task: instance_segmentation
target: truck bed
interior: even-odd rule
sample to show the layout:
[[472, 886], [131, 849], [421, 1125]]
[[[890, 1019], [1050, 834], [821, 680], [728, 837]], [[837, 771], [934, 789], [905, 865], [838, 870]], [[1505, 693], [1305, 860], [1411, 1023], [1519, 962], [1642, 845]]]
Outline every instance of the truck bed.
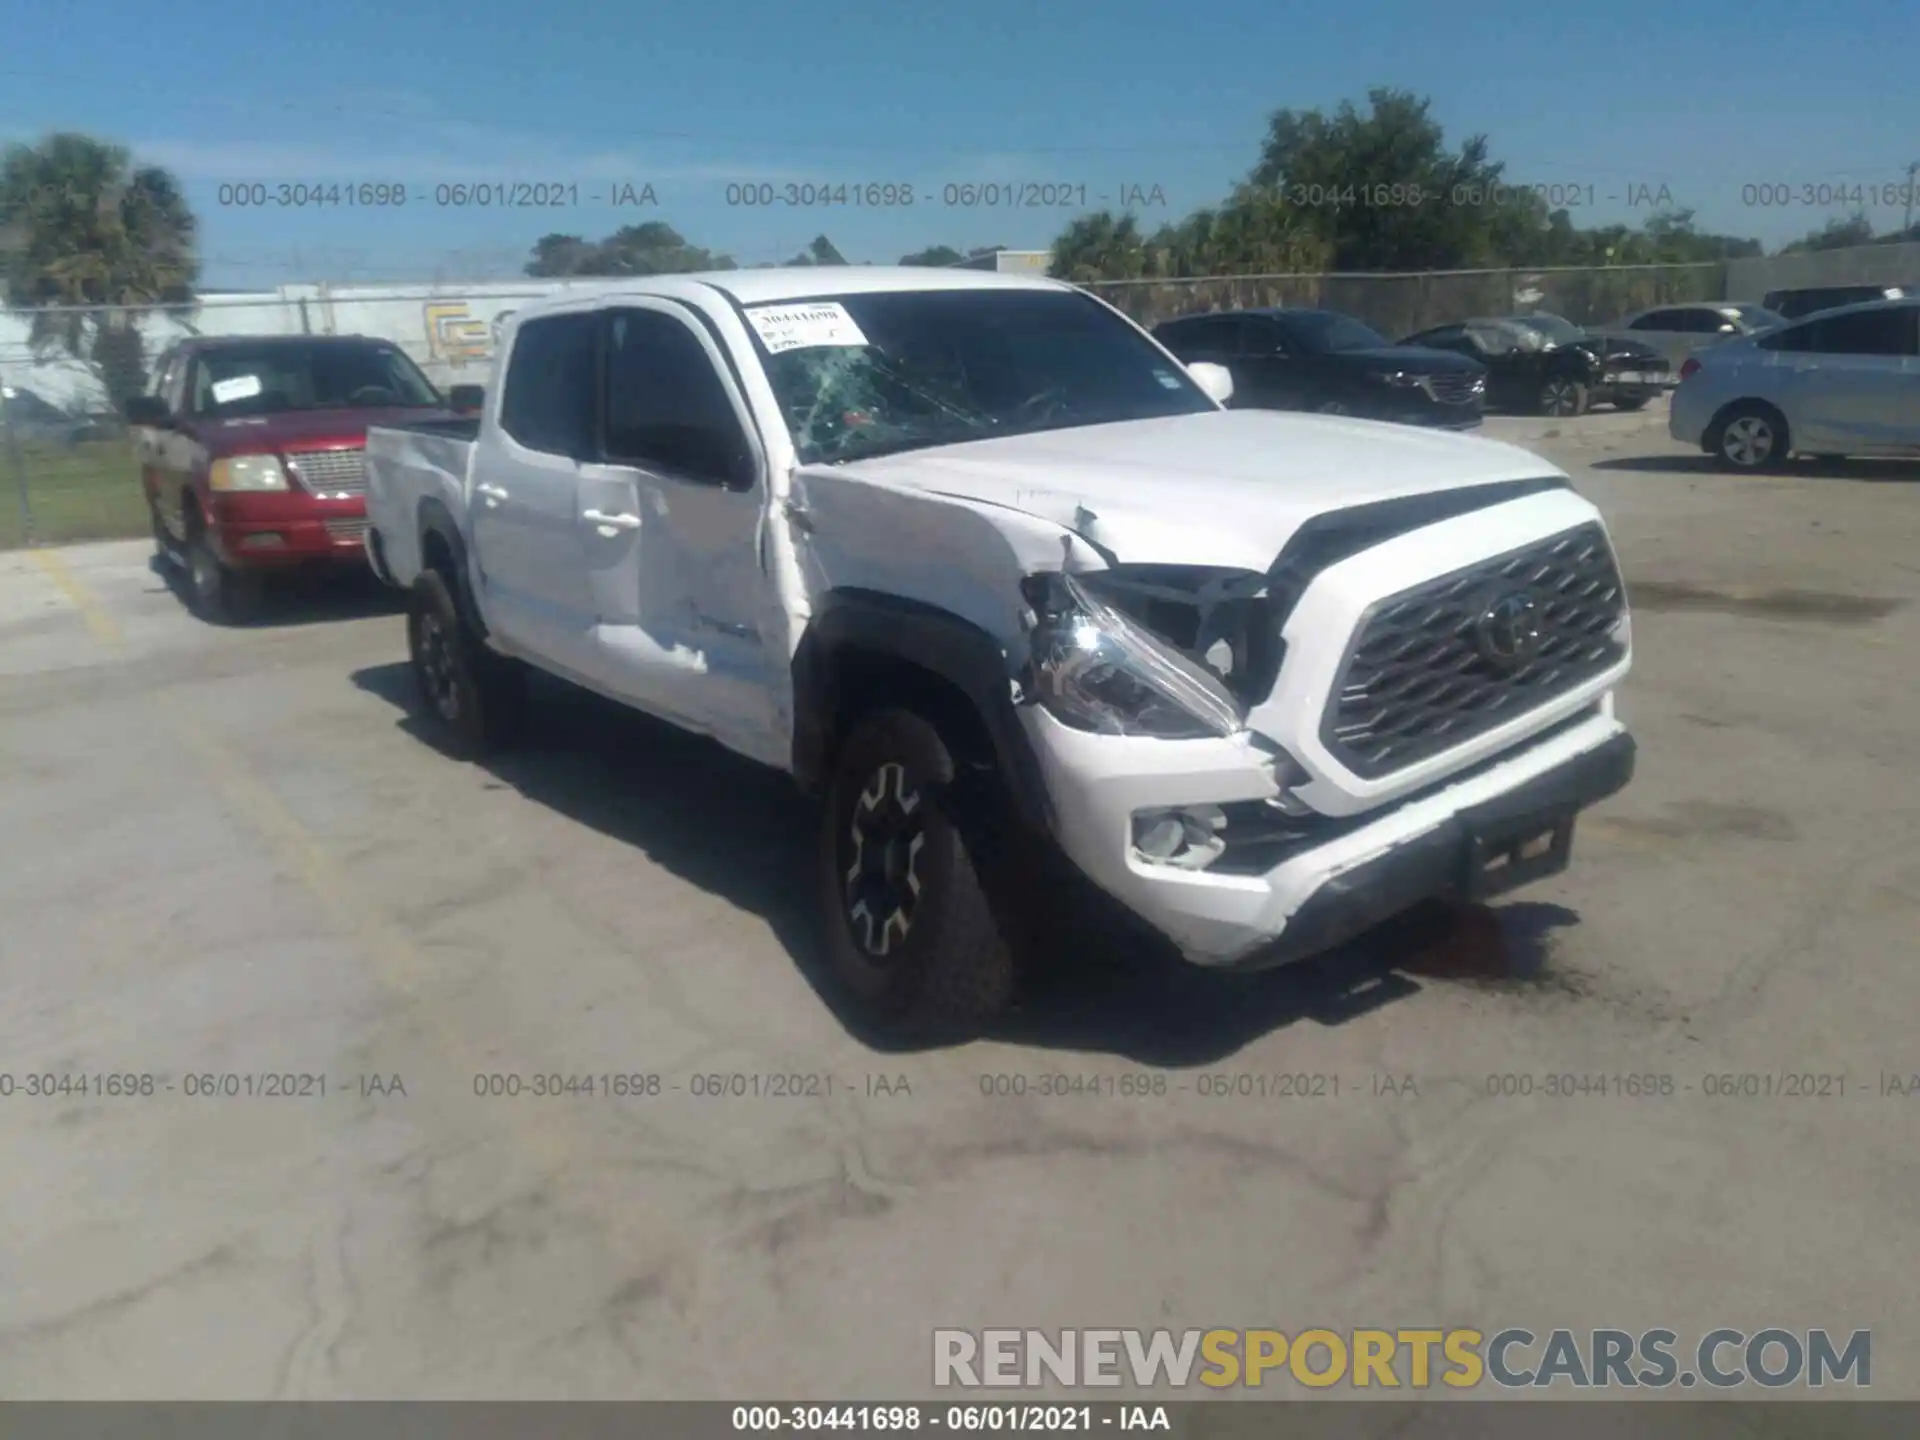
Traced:
[[464, 515], [469, 464], [478, 435], [478, 418], [429, 420], [368, 428], [366, 444], [368, 547], [376, 569], [389, 582], [403, 588], [411, 586], [421, 569], [420, 518], [424, 502], [439, 501], [455, 518]]

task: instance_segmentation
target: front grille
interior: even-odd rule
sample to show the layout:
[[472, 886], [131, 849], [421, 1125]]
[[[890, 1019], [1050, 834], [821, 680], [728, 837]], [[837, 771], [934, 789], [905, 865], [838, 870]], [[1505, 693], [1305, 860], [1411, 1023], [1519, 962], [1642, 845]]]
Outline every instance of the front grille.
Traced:
[[1426, 388], [1438, 402], [1454, 404], [1464, 403], [1472, 399], [1484, 389], [1484, 382], [1480, 376], [1470, 373], [1440, 373], [1425, 377]]
[[290, 452], [288, 458], [297, 479], [311, 493], [327, 495], [362, 495], [366, 492], [365, 451], [357, 448]]
[[[1613, 555], [1600, 525], [1588, 524], [1410, 589], [1378, 604], [1360, 624], [1322, 723], [1321, 740], [1338, 760], [1361, 778], [1377, 778], [1446, 751], [1601, 674], [1624, 657], [1624, 645], [1614, 632], [1625, 611], [1625, 596]], [[1531, 652], [1501, 660], [1500, 628], [1492, 623], [1494, 607], [1523, 598], [1531, 603], [1531, 627], [1540, 638]]]
[[324, 528], [329, 536], [335, 540], [360, 542], [364, 539], [368, 526], [368, 520], [363, 517], [358, 518], [328, 518], [323, 521]]

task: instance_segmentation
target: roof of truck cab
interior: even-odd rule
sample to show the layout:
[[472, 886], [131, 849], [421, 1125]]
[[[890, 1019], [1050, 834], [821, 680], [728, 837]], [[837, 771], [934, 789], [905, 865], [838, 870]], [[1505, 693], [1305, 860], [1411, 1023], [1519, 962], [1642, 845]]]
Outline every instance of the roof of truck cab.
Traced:
[[613, 278], [579, 283], [521, 308], [519, 315], [570, 307], [585, 297], [606, 301], [623, 296], [658, 296], [687, 299], [714, 290], [740, 304], [763, 304], [848, 294], [912, 291], [991, 290], [1059, 291], [1073, 289], [1062, 282], [1040, 277], [939, 267], [861, 266], [805, 266]]

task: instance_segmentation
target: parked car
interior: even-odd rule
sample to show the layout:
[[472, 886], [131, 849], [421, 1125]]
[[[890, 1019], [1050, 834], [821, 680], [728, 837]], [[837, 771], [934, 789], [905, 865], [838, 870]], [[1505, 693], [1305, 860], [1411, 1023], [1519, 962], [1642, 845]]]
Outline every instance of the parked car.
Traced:
[[1699, 446], [1727, 468], [1743, 472], [1778, 468], [1794, 452], [1824, 457], [1920, 455], [1920, 298], [1875, 302], [1824, 312], [1759, 335], [1728, 342], [1687, 361], [1670, 410], [1670, 433], [1675, 439]]
[[920, 1034], [975, 1030], [1009, 1001], [1017, 970], [1001, 924], [1017, 879], [1031, 905], [1073, 881], [1062, 856], [1205, 967], [1264, 968], [1312, 955], [1429, 896], [1492, 894], [1565, 868], [1575, 812], [1629, 782], [1634, 749], [1610, 698], [1631, 664], [1627, 597], [1601, 515], [1548, 461], [1510, 444], [1345, 419], [1222, 409], [1233, 381], [1219, 366], [1183, 365], [1104, 301], [1046, 278], [915, 267], [805, 267], [642, 278], [528, 304], [509, 320], [478, 420], [375, 424], [368, 432], [369, 555], [379, 575], [408, 592], [407, 640], [424, 728], [454, 755], [478, 756], [530, 721], [528, 672], [545, 670], [791, 774], [820, 803], [810, 877], [826, 969], [875, 1021]]
[[1183, 361], [1219, 364], [1232, 373], [1235, 407], [1299, 410], [1457, 429], [1476, 427], [1483, 419], [1486, 373], [1479, 361], [1443, 351], [1399, 348], [1360, 321], [1333, 311], [1303, 308], [1238, 311], [1182, 317], [1155, 326], [1154, 337]]
[[51, 403], [30, 388], [0, 385], [0, 433], [21, 444], [69, 447], [86, 442], [112, 438], [116, 432], [114, 426], [96, 415], [70, 413]]
[[1605, 333], [1622, 333], [1651, 345], [1663, 355], [1672, 367], [1679, 367], [1690, 354], [1729, 339], [1754, 334], [1784, 323], [1786, 318], [1762, 307], [1743, 303], [1715, 302], [1656, 307], [1630, 316], [1616, 325], [1605, 327]]
[[1666, 388], [1671, 369], [1663, 356], [1642, 342], [1591, 335], [1557, 316], [1537, 316], [1476, 319], [1423, 331], [1400, 342], [1407, 346], [1446, 350], [1473, 358], [1488, 369], [1487, 399], [1495, 408], [1558, 416], [1579, 415], [1595, 403], [1609, 403], [1622, 410], [1637, 410]]
[[156, 365], [154, 393], [129, 403], [126, 419], [135, 426], [141, 478], [161, 559], [186, 570], [192, 605], [205, 619], [238, 620], [255, 604], [264, 572], [309, 563], [363, 565], [365, 518], [364, 441], [369, 423], [451, 413], [450, 404], [395, 343], [369, 337], [294, 336], [290, 337], [206, 337], [187, 340], [166, 351]]
[[1880, 300], [1906, 298], [1911, 292], [1906, 287], [1873, 285], [1838, 285], [1776, 290], [1767, 293], [1762, 302], [1763, 307], [1789, 320], [1802, 318], [1821, 311]]

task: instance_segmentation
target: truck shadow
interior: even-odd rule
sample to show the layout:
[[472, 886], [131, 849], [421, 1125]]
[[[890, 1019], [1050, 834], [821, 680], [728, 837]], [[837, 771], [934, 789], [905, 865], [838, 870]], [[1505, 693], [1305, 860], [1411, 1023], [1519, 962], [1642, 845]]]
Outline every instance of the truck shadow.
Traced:
[[[1164, 940], [1066, 866], [1032, 876], [1033, 894], [1004, 897], [1021, 918], [1031, 979], [1021, 1003], [987, 1038], [1033, 1048], [1114, 1054], [1147, 1066], [1184, 1067], [1218, 1062], [1270, 1032], [1300, 1023], [1339, 1025], [1421, 991], [1423, 969], [1433, 981], [1502, 982], [1525, 977], [1545, 952], [1524, 933], [1476, 908], [1424, 907], [1315, 960], [1249, 976], [1209, 972], [1182, 962]], [[483, 769], [528, 798], [630, 846], [682, 879], [762, 917], [831, 1013], [853, 1037], [879, 1053], [908, 1049], [862, 1025], [817, 959], [810, 886], [802, 881], [812, 870], [813, 809], [785, 776], [730, 754], [718, 745], [564, 683], [536, 676], [534, 731], [514, 749], [483, 762]], [[400, 727], [428, 744], [412, 709], [412, 679], [404, 662], [354, 671], [353, 683], [401, 711]]]

